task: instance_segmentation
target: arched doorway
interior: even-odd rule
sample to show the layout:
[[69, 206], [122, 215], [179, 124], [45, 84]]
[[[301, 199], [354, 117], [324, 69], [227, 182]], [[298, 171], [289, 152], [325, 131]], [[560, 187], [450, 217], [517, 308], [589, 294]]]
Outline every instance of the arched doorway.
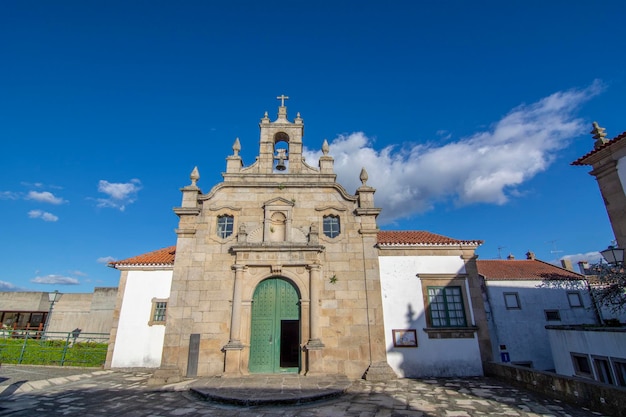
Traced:
[[256, 288], [253, 297], [251, 327], [249, 369], [250, 373], [283, 373], [298, 372], [300, 364], [300, 313], [299, 296], [297, 290], [289, 281], [279, 278], [271, 278], [261, 282]]

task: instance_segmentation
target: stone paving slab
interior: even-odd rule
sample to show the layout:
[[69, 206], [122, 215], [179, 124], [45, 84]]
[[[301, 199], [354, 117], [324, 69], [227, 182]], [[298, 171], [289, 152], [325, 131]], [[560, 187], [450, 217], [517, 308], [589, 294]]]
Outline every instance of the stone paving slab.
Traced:
[[[54, 376], [55, 370], [38, 370], [51, 376], [47, 380], [51, 385], [39, 389], [32, 385], [29, 391], [12, 389], [16, 383], [23, 385], [32, 382], [25, 379], [31, 369], [21, 376], [18, 368], [0, 387], [0, 417], [54, 417], [69, 416], [92, 417], [116, 416], [125, 417], [186, 417], [205, 416], [238, 417], [320, 417], [337, 416], [360, 417], [468, 417], [491, 416], [520, 417], [579, 417], [602, 416], [600, 413], [536, 395], [489, 378], [462, 378], [419, 380], [399, 379], [383, 383], [373, 383], [362, 380], [353, 381], [342, 396], [333, 399], [297, 405], [256, 405], [242, 406], [226, 405], [198, 399], [188, 388], [202, 385], [205, 381], [198, 379], [156, 388], [147, 385], [152, 372], [135, 370], [117, 371], [97, 371], [71, 375], [66, 374]], [[0, 368], [0, 378], [8, 378], [7, 368]]]
[[335, 398], [340, 396], [350, 387], [351, 383], [346, 376], [312, 376], [306, 377], [295, 374], [290, 375], [255, 375], [240, 377], [224, 377], [202, 378], [190, 385], [190, 390], [204, 400], [243, 406], [276, 405], [295, 405]]

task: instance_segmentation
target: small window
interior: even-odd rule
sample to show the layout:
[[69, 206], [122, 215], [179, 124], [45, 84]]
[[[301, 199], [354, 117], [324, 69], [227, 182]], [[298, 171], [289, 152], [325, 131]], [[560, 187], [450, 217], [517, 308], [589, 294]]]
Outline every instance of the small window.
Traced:
[[233, 216], [227, 215], [221, 215], [223, 216], [218, 216], [217, 221], [217, 235], [221, 238], [227, 238], [233, 234], [234, 220]]
[[571, 353], [571, 356], [574, 367], [575, 373], [576, 375], [586, 377], [593, 377], [593, 372], [592, 374], [591, 366], [588, 355], [575, 353]]
[[599, 381], [603, 383], [613, 385], [614, 382], [609, 360], [605, 357], [597, 357], [593, 356], [593, 362], [597, 379]]
[[151, 319], [148, 324], [150, 325], [161, 324], [165, 324], [166, 320], [167, 304], [167, 299], [153, 299], [152, 304]]
[[323, 216], [323, 234], [330, 238], [336, 238], [340, 233], [340, 220], [338, 216]]
[[615, 374], [617, 385], [624, 387], [626, 387], [626, 359], [621, 359], [611, 358], [613, 365], [613, 369]]
[[466, 327], [466, 321], [461, 289], [461, 286], [452, 286], [448, 287], [427, 287], [428, 295], [429, 309], [432, 327]]
[[515, 309], [521, 309], [521, 307], [518, 294], [517, 292], [506, 292], [503, 294], [504, 298], [506, 309], [510, 310]]
[[581, 294], [578, 292], [568, 292], [567, 295], [569, 304], [571, 308], [580, 308], [584, 307], [583, 304]]
[[561, 321], [560, 314], [559, 310], [544, 310], [545, 316], [547, 321]]

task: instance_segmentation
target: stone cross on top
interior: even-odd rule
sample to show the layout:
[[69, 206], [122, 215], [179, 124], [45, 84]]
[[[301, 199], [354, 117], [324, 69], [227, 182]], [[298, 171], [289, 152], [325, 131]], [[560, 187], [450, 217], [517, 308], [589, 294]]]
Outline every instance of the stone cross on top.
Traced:
[[284, 95], [283, 93], [282, 95], [277, 97], [277, 99], [281, 100], [281, 107], [284, 107], [284, 102], [289, 99], [289, 97]]

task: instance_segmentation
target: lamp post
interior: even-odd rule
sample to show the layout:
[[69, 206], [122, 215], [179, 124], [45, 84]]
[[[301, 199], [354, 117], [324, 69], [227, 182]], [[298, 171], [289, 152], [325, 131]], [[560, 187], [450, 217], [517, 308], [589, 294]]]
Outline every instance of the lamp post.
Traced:
[[59, 300], [61, 294], [56, 289], [54, 292], [48, 293], [48, 297], [50, 304], [48, 315], [47, 314], [44, 330], [44, 335], [47, 335], [47, 329], [48, 329], [51, 318], [51, 314], [55, 303]]
[[622, 265], [624, 260], [624, 249], [611, 245], [606, 249], [600, 252], [603, 257], [606, 261], [606, 262], [612, 266], [618, 266], [618, 267]]

